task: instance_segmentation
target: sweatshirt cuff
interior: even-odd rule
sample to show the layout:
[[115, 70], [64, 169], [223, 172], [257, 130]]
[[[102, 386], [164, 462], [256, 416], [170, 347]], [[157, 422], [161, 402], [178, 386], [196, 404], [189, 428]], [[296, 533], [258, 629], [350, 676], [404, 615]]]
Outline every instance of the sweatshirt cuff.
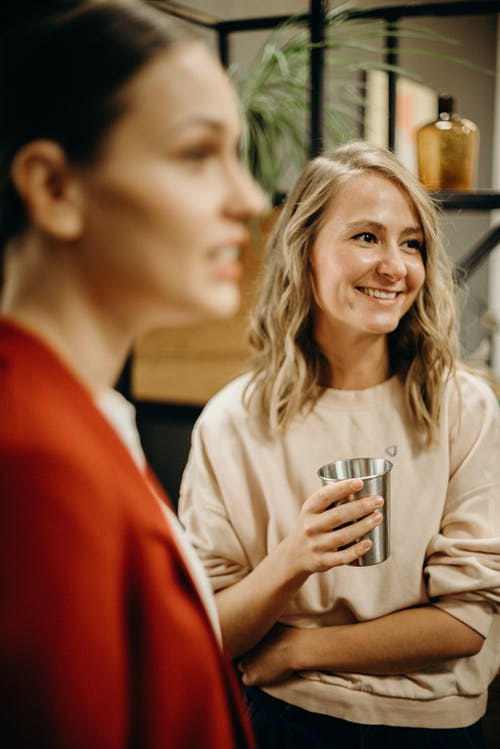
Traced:
[[444, 598], [432, 603], [432, 605], [442, 610], [467, 625], [481, 635], [486, 638], [489, 631], [494, 614], [493, 608], [489, 604], [480, 602], [466, 602], [455, 599], [448, 599]]

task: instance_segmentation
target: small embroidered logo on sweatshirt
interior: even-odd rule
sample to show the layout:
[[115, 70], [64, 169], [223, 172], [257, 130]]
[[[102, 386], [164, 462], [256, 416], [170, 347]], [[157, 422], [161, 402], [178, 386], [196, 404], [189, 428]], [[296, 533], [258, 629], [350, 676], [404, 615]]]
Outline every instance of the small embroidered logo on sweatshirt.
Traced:
[[392, 457], [396, 456], [397, 452], [397, 445], [391, 445], [387, 447], [385, 451], [388, 455]]

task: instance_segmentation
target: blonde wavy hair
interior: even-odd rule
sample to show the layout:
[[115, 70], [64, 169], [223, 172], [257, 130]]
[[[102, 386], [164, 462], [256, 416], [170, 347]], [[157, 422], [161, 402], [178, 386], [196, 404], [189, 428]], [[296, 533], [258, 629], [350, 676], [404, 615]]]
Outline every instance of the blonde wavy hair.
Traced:
[[376, 174], [389, 179], [406, 191], [414, 206], [424, 234], [423, 260], [425, 268], [425, 281], [413, 305], [401, 320], [396, 330], [388, 335], [391, 374], [398, 374], [405, 386], [405, 401], [415, 426], [422, 434], [426, 444], [430, 443], [439, 418], [443, 381], [453, 373], [459, 356], [454, 285], [451, 265], [443, 246], [438, 225], [438, 209], [415, 177], [390, 151], [357, 140], [339, 147], [332, 152], [312, 160], [301, 173], [288, 197], [268, 242], [260, 293], [252, 315], [249, 335], [253, 375], [245, 392], [245, 403], [256, 397], [271, 430], [283, 431], [294, 417], [307, 408], [312, 408], [330, 380], [330, 364], [314, 340], [312, 322], [313, 298], [309, 261], [311, 248], [321, 226], [328, 206], [348, 179], [355, 175]]

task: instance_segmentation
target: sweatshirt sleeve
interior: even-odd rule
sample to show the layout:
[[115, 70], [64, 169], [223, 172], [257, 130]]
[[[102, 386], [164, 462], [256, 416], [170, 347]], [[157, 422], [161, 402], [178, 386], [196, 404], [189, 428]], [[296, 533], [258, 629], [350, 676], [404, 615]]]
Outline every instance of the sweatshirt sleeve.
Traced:
[[483, 636], [487, 635], [494, 614], [500, 610], [500, 410], [491, 389], [476, 377], [463, 373], [459, 375], [460, 393], [456, 393], [452, 382], [448, 387], [447, 407], [443, 409], [443, 418], [447, 420], [450, 437], [450, 478], [441, 527], [430, 543], [424, 572], [429, 596], [435, 605], [466, 624]]
[[204, 412], [195, 424], [192, 434], [190, 453], [181, 484], [178, 511], [190, 542], [195, 549], [204, 566], [214, 591], [227, 587], [246, 576], [252, 567], [236, 530], [238, 523], [232, 521], [226, 498], [231, 493], [231, 512], [237, 511], [237, 497], [243, 493], [248, 494], [249, 487], [244, 478], [244, 464], [234, 453], [241, 451], [237, 439], [231, 440], [231, 423], [215, 424]]

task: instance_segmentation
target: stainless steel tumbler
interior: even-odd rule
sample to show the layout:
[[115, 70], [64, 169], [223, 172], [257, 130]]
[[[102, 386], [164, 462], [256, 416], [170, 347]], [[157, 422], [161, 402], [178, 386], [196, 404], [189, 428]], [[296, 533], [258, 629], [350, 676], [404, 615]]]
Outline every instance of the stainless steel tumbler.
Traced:
[[383, 458], [350, 458], [352, 459], [334, 461], [323, 466], [317, 471], [323, 486], [342, 480], [353, 478], [359, 478], [363, 480], [363, 488], [336, 503], [337, 504], [352, 501], [361, 497], [376, 495], [382, 496], [384, 500], [384, 506], [379, 510], [384, 516], [382, 522], [366, 535], [373, 541], [371, 549], [352, 563], [351, 566], [367, 566], [379, 564], [387, 559], [390, 553], [390, 475], [393, 465], [390, 461]]

